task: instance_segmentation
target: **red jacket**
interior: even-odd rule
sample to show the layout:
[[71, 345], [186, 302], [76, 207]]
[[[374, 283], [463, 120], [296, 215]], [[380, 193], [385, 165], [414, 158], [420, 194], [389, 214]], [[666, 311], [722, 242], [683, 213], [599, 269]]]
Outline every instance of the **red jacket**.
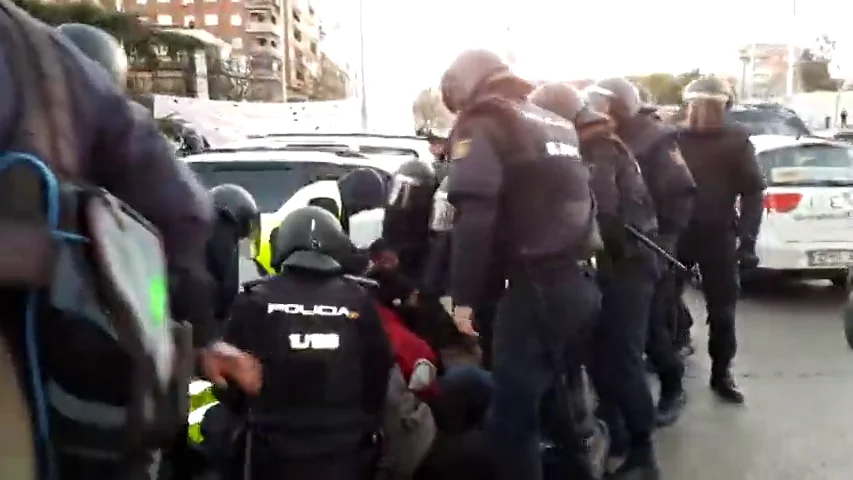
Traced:
[[[438, 362], [437, 356], [429, 344], [414, 333], [405, 326], [397, 312], [380, 304], [377, 307], [385, 329], [395, 354], [396, 360], [406, 381], [409, 382], [417, 361], [421, 359], [425, 359], [437, 366]], [[420, 396], [430, 396], [438, 393], [437, 386], [434, 382], [430, 387], [416, 393]]]

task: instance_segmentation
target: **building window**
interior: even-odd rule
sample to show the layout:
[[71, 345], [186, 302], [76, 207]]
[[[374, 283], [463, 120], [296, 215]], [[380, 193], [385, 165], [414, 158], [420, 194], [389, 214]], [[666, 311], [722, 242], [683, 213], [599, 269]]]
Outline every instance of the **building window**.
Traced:
[[302, 40], [302, 34], [300, 30], [295, 28], [293, 34], [294, 38], [297, 42], [301, 42]]
[[185, 5], [190, 5], [194, 4], [194, 0], [182, 0], [182, 4]]
[[160, 25], [167, 26], [172, 25], [173, 20], [171, 15], [168, 15], [162, 14], [157, 16], [157, 21], [158, 25]]
[[188, 15], [184, 17], [184, 25], [185, 27], [194, 28], [195, 24], [195, 19], [193, 15]]
[[243, 39], [238, 37], [239, 38], [235, 38], [231, 41], [231, 45], [233, 49], [238, 50], [242, 50], [243, 48]]
[[251, 14], [250, 12], [250, 21], [255, 22], [263, 22], [266, 20], [265, 19], [264, 15], [257, 13], [252, 12]]
[[277, 17], [273, 15], [270, 18], [271, 23], [275, 25], [276, 23], [277, 25]]
[[160, 3], [171, 3], [171, 0], [157, 0], [159, 4]]
[[205, 25], [210, 26], [216, 26], [218, 25], [219, 17], [217, 14], [206, 14], [204, 18], [204, 21]]
[[232, 26], [238, 26], [242, 25], [242, 16], [239, 14], [233, 14], [232, 13], [230, 22]]
[[267, 42], [267, 40], [263, 38], [258, 38], [257, 41], [258, 45], [262, 47], [266, 46]]
[[270, 45], [272, 48], [276, 48], [277, 47], [277, 43], [273, 40], [270, 41]]
[[143, 5], [147, 4], [147, 0], [136, 0], [136, 3], [139, 5]]
[[311, 42], [310, 49], [311, 52], [316, 55], [318, 50], [318, 47], [316, 42]]
[[293, 10], [292, 13], [293, 20], [298, 23], [302, 21], [301, 20], [300, 14], [297, 10]]

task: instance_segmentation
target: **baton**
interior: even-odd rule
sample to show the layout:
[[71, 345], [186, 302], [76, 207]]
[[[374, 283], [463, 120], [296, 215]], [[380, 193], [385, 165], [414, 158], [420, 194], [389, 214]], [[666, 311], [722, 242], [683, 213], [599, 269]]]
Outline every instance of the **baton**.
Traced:
[[625, 227], [628, 232], [645, 246], [666, 260], [671, 265], [686, 275], [688, 275], [698, 281], [699, 279], [697, 272], [689, 268], [676, 258], [669, 252], [644, 235], [631, 225], [626, 224]]

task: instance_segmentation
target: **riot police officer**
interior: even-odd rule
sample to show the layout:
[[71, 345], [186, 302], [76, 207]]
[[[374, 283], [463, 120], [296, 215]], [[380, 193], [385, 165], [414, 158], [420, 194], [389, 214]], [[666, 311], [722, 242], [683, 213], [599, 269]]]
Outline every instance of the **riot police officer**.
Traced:
[[384, 179], [376, 170], [369, 168], [358, 168], [341, 177], [337, 182], [344, 210], [341, 215], [342, 225], [345, 231], [349, 232], [349, 218], [364, 211], [382, 207], [386, 198], [386, 187]]
[[[644, 478], [658, 478], [658, 468], [651, 436], [654, 426], [654, 405], [645, 374], [643, 354], [645, 348], [648, 317], [658, 273], [655, 255], [627, 233], [626, 224], [647, 237], [655, 238], [657, 231], [657, 220], [654, 205], [633, 155], [615, 134], [615, 126], [608, 117], [587, 108], [580, 92], [566, 84], [554, 83], [541, 86], [531, 94], [529, 101], [575, 123], [578, 132], [581, 156], [590, 171], [591, 187], [596, 199], [597, 218], [605, 248], [603, 254], [598, 257], [599, 283], [602, 294], [602, 306], [595, 332], [591, 337], [594, 343], [590, 364], [593, 382], [599, 394], [601, 403], [599, 409], [612, 434], [611, 456], [628, 458], [612, 478], [621, 478], [633, 470], [643, 470]], [[617, 428], [624, 424], [626, 431], [621, 433]]]
[[213, 188], [209, 192], [213, 200], [216, 217], [212, 234], [207, 244], [207, 264], [214, 281], [214, 318], [221, 323], [228, 317], [233, 300], [239, 289], [239, 242], [248, 238], [255, 229], [259, 228], [260, 212], [253, 196], [246, 189], [234, 184], [224, 184]]
[[[493, 342], [494, 398], [486, 429], [492, 446], [498, 479], [542, 479], [538, 447], [539, 404], [548, 390], [567, 395], [562, 375], [566, 368], [566, 353], [577, 347], [578, 334], [590, 325], [598, 311], [600, 294], [584, 263], [600, 244], [587, 171], [580, 160], [575, 129], [571, 123], [526, 101], [533, 86], [514, 75], [496, 54], [482, 50], [469, 50], [459, 54], [440, 80], [444, 105], [458, 117], [450, 137], [451, 151], [448, 197], [456, 212], [452, 233], [450, 293], [454, 302], [454, 320], [460, 331], [475, 336], [473, 310], [481, 300], [488, 277], [498, 270], [509, 282], [498, 303]], [[557, 443], [570, 450], [579, 441], [571, 424], [560, 425]], [[544, 424], [554, 423], [554, 418], [566, 418], [563, 411], [548, 410]], [[567, 404], [559, 401], [548, 403], [561, 410]]]
[[[662, 248], [671, 253], [675, 252], [678, 239], [687, 226], [691, 218], [696, 187], [693, 179], [683, 160], [676, 143], [677, 134], [674, 129], [661, 123], [641, 112], [642, 103], [637, 87], [625, 78], [611, 78], [599, 82], [587, 90], [587, 97], [591, 106], [609, 115], [616, 123], [618, 136], [626, 143], [633, 153], [641, 169], [642, 175], [654, 202], [658, 221], [658, 235], [655, 240]], [[659, 423], [670, 424], [678, 417], [685, 400], [682, 384], [683, 368], [672, 341], [668, 327], [672, 323], [673, 299], [679, 297], [672, 292], [676, 287], [675, 274], [667, 264], [662, 270], [652, 301], [648, 338], [648, 355], [650, 362], [654, 365], [663, 386], [658, 403]]]
[[283, 220], [276, 233], [272, 264], [279, 274], [249, 283], [236, 299], [224, 338], [260, 356], [265, 370], [265, 383], [261, 394], [249, 403], [244, 395], [230, 390], [218, 391], [219, 399], [233, 412], [246, 417], [247, 453], [252, 479], [301, 478], [322, 480], [361, 479], [372, 466], [365, 463], [367, 449], [375, 448], [374, 435], [378, 430], [390, 372], [394, 359], [372, 296], [359, 284], [347, 277], [335, 257], [349, 241], [341, 226], [331, 213], [319, 207], [309, 206], [295, 210]]
[[[55, 30], [37, 21], [6, 0], [0, 1], [0, 29], [5, 33], [0, 45], [0, 133], [7, 141], [3, 150], [32, 153], [65, 182], [80, 182], [105, 188], [153, 224], [161, 234], [168, 263], [174, 317], [192, 321], [195, 346], [201, 349], [206, 375], [217, 382], [226, 374], [248, 389], [257, 382], [243, 354], [232, 355], [215, 342], [203, 253], [213, 213], [207, 196], [188, 169], [175, 162], [171, 149], [148, 114], [142, 117], [128, 101], [109, 70], [123, 76], [123, 49], [108, 35], [89, 26], [89, 40], [112, 54], [115, 68], [101, 68]], [[36, 320], [29, 321], [24, 313], [30, 310], [22, 294], [33, 287], [32, 279], [15, 278], [16, 272], [6, 263], [0, 298], [5, 320], [2, 324], [0, 384], [0, 429], [15, 442], [5, 442], [0, 457], [0, 477], [28, 479], [70, 475], [96, 479], [135, 476], [149, 469], [146, 453], [136, 448], [133, 457], [123, 455], [129, 430], [128, 417], [134, 409], [127, 399], [133, 397], [136, 366], [99, 324], [76, 317], [71, 318], [49, 308], [39, 308]], [[0, 215], [7, 235], [18, 226], [43, 222], [42, 202], [47, 184], [31, 181], [38, 170], [23, 164], [3, 171], [0, 192]], [[14, 235], [0, 238], [3, 259], [16, 261], [18, 267], [40, 264], [51, 257], [44, 252], [29, 259]], [[26, 342], [24, 333], [32, 324], [38, 325], [38, 342]], [[51, 298], [34, 297], [42, 307]], [[24, 371], [30, 375], [32, 382], [23, 382]], [[137, 438], [143, 450], [149, 440]], [[38, 241], [25, 243], [38, 251]], [[42, 291], [49, 284], [35, 284]], [[85, 409], [68, 410], [68, 405]]]
[[[447, 293], [452, 241], [452, 226], [455, 215], [455, 210], [448, 200], [449, 177], [444, 177], [434, 195], [429, 224], [431, 236], [429, 254], [425, 262], [423, 280], [423, 293], [437, 298]], [[474, 308], [474, 325], [478, 335], [477, 339], [481, 352], [481, 364], [486, 370], [491, 369], [492, 361], [492, 341], [493, 324], [498, 302], [505, 286], [505, 279], [500, 263], [493, 263], [491, 272], [486, 275], [486, 282], [480, 302]]]
[[429, 221], [433, 196], [438, 184], [433, 166], [429, 163], [414, 159], [403, 163], [394, 174], [388, 196], [383, 223], [383, 237], [397, 254], [399, 259], [401, 272], [413, 279], [420, 279], [423, 272], [424, 263], [429, 247]]
[[[687, 127], [679, 137], [679, 145], [698, 187], [696, 210], [689, 228], [680, 245], [680, 254], [689, 262], [698, 264], [702, 275], [702, 289], [706, 300], [709, 329], [708, 350], [712, 360], [711, 387], [721, 399], [734, 403], [742, 403], [745, 399], [735, 384], [731, 371], [731, 364], [736, 352], [735, 311], [738, 293], [738, 263], [745, 268], [755, 267], [759, 263], [755, 253], [755, 244], [762, 216], [764, 181], [748, 133], [740, 127], [725, 122], [726, 106], [733, 94], [729, 85], [719, 77], [707, 76], [693, 81], [685, 87], [683, 94], [687, 107]], [[736, 214], [735, 203], [740, 200], [740, 217]]]

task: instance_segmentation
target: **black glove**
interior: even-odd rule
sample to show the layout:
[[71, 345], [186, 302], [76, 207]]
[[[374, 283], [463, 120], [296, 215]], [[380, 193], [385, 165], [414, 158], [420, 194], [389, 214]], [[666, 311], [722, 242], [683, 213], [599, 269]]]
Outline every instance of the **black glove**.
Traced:
[[755, 252], [755, 243], [751, 241], [743, 241], [742, 239], [737, 251], [737, 259], [741, 269], [747, 270], [756, 268], [759, 264], [759, 258]]

